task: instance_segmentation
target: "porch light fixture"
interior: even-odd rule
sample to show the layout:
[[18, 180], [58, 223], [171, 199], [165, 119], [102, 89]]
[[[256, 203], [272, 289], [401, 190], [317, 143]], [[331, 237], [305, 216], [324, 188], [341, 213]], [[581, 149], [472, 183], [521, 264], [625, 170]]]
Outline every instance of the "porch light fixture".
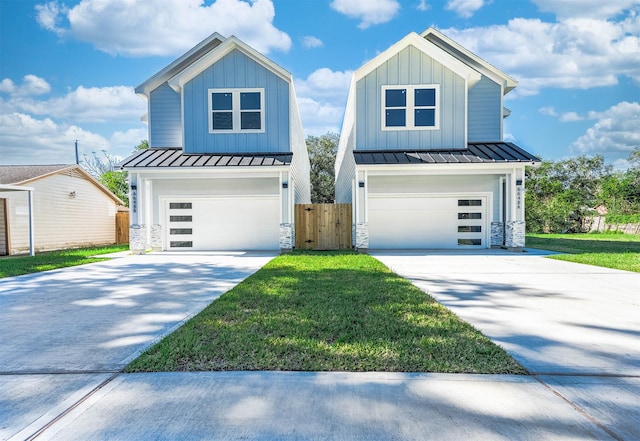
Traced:
[[282, 184], [282, 188], [285, 189], [289, 188], [288, 187], [288, 183], [287, 182], [283, 182]]
[[363, 188], [365, 187], [365, 183], [363, 182], [359, 182], [358, 184], [359, 188]]
[[520, 179], [516, 180], [516, 185], [522, 185], [522, 181], [523, 180]]

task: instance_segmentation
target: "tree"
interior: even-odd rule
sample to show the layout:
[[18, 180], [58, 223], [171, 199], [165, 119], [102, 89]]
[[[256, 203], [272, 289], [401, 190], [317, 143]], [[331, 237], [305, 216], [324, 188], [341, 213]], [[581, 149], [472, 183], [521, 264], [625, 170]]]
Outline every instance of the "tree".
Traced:
[[600, 155], [592, 157], [581, 156], [560, 161], [543, 161], [538, 168], [528, 167], [527, 172], [526, 211], [525, 211], [527, 227], [530, 232], [579, 232], [584, 229], [586, 218], [593, 214], [593, 209], [600, 201], [599, 197], [602, 185], [611, 175], [612, 167], [604, 164], [604, 158]]
[[335, 199], [335, 171], [334, 169], [339, 138], [339, 134], [329, 132], [319, 137], [313, 136], [308, 136], [306, 142], [310, 163], [311, 195], [312, 203], [333, 203]]
[[[110, 155], [106, 150], [102, 150], [102, 157], [93, 151], [91, 157], [84, 155], [83, 167], [95, 178], [115, 195], [124, 202], [126, 206], [129, 206], [128, 193], [127, 172], [118, 169], [117, 165], [119, 161], [117, 157]], [[138, 145], [134, 147], [133, 152], [149, 148], [148, 140], [142, 140]]]

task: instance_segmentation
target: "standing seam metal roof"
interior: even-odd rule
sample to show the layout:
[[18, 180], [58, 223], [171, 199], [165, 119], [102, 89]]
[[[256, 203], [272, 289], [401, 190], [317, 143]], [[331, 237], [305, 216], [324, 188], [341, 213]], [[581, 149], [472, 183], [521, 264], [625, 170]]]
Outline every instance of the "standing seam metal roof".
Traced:
[[120, 168], [168, 168], [213, 167], [277, 166], [290, 165], [292, 159], [293, 153], [250, 153], [226, 154], [222, 153], [202, 154], [184, 154], [180, 148], [148, 148], [150, 149], [141, 150], [119, 163]]
[[397, 150], [357, 150], [353, 152], [356, 164], [362, 165], [399, 164], [451, 164], [490, 163], [507, 163], [512, 162], [523, 163], [540, 162], [539, 158], [527, 152], [513, 143], [507, 142], [496, 142], [494, 143], [469, 143], [467, 149], [416, 150], [401, 151]]

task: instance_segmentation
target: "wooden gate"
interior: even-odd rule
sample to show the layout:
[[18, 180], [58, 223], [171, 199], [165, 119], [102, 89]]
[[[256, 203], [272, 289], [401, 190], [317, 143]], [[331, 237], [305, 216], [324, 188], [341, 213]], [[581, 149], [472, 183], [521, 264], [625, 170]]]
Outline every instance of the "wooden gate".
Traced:
[[129, 212], [124, 211], [120, 211], [116, 213], [116, 244], [129, 244]]
[[352, 248], [352, 211], [351, 204], [297, 204], [295, 208], [295, 248], [300, 249], [328, 250], [347, 249]]

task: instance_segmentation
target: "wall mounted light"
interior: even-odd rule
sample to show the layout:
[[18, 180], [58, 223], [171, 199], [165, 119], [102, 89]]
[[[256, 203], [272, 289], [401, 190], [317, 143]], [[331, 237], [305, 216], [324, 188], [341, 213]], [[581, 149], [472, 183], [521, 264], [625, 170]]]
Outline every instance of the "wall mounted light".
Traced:
[[288, 187], [288, 183], [287, 182], [283, 182], [282, 184], [282, 188], [285, 189], [289, 188]]
[[522, 185], [522, 181], [523, 180], [520, 179], [516, 180], [516, 185]]
[[365, 183], [363, 182], [359, 182], [358, 184], [359, 188], [363, 188], [365, 187]]
[[73, 199], [76, 198], [76, 191], [73, 191], [69, 193], [69, 197]]

